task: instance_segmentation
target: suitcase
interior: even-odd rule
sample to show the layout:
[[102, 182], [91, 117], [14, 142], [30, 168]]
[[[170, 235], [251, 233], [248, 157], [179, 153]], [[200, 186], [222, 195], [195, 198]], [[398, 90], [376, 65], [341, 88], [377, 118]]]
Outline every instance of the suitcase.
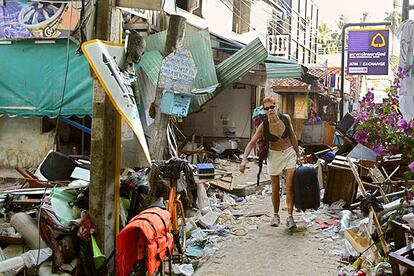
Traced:
[[300, 166], [295, 170], [294, 181], [294, 203], [296, 208], [303, 211], [307, 209], [318, 209], [320, 205], [320, 190], [318, 181], [316, 171], [313, 167], [307, 166]]

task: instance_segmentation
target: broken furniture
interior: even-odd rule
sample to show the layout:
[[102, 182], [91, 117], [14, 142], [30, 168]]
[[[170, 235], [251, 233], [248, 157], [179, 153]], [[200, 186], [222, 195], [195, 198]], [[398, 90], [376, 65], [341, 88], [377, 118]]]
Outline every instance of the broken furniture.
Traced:
[[311, 123], [305, 122], [303, 127], [301, 140], [304, 145], [326, 145], [330, 147], [333, 146], [334, 137], [335, 133], [335, 127], [326, 122], [321, 122]]
[[28, 184], [28, 188], [40, 188], [44, 187], [44, 186], [43, 182], [38, 179], [35, 175], [24, 169], [18, 168], [16, 168], [16, 171], [22, 175], [27, 182]]
[[328, 165], [328, 173], [323, 201], [323, 202], [327, 204], [331, 204], [342, 199], [345, 203], [345, 206], [350, 206], [354, 201], [356, 197], [357, 188], [357, 184], [355, 179], [349, 166], [344, 157], [340, 156], [336, 156], [334, 160]]
[[90, 181], [90, 165], [89, 158], [85, 156], [72, 155], [68, 155], [58, 152], [50, 151], [46, 157], [39, 166], [34, 175], [38, 177], [41, 180], [57, 181], [64, 180], [80, 179], [86, 181]]
[[405, 275], [414, 275], [414, 255], [413, 250], [414, 252], [413, 244], [410, 244], [394, 252], [391, 252], [389, 255], [390, 262], [392, 267], [392, 271], [393, 275], [401, 275], [399, 265], [403, 266], [403, 267], [407, 268], [410, 273]]
[[[387, 244], [381, 228], [381, 226], [379, 222], [376, 214], [373, 207], [370, 205], [368, 205], [369, 212], [369, 216], [373, 221], [378, 235], [380, 239], [380, 242], [384, 252], [384, 254], [388, 254], [388, 244]], [[359, 176], [357, 171], [354, 166], [353, 162], [348, 158], [347, 157], [347, 161], [352, 172], [358, 185], [359, 189], [361, 192], [362, 197], [366, 198], [367, 194], [365, 188]]]

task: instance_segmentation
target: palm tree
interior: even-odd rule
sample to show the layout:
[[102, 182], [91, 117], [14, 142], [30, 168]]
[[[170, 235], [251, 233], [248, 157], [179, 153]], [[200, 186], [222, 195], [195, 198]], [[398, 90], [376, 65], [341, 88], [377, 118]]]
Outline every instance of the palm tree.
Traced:
[[390, 31], [391, 29], [392, 34], [396, 35], [396, 33], [401, 22], [402, 18], [401, 14], [400, 13], [397, 8], [398, 6], [398, 0], [393, 0], [393, 11], [391, 12], [387, 12], [386, 15], [387, 15], [386, 18], [383, 19], [386, 21], [391, 22]]
[[342, 34], [341, 36], [342, 30], [343, 28], [348, 21], [348, 19], [345, 15], [341, 14], [337, 23], [338, 30], [335, 31], [331, 33], [332, 41], [333, 44], [339, 49], [341, 48], [342, 44]]
[[[392, 37], [397, 35], [397, 31], [401, 22], [402, 18], [401, 14], [398, 10], [398, 0], [393, 0], [393, 10], [392, 12], [388, 12], [386, 13], [387, 17], [383, 19], [385, 20], [383, 21], [387, 21], [391, 23], [390, 29]], [[394, 46], [392, 42], [391, 45], [391, 53], [393, 53]]]
[[368, 12], [364, 12], [361, 19], [360, 20], [361, 23], [363, 23], [367, 22], [368, 16]]
[[323, 45], [327, 45], [329, 39], [330, 33], [331, 32], [326, 22], [321, 22], [318, 27], [319, 38], [317, 39], [319, 40], [318, 42]]
[[341, 14], [337, 23], [337, 25], [340, 31], [342, 30], [344, 26], [348, 21], [349, 20], [345, 15]]

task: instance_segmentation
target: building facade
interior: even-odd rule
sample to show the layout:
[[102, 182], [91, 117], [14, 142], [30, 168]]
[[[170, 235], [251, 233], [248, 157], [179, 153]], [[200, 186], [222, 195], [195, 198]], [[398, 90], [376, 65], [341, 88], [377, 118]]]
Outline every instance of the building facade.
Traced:
[[208, 27], [211, 32], [246, 44], [258, 36], [266, 46], [270, 54], [293, 60], [303, 64], [309, 64], [316, 63], [317, 49], [318, 23], [318, 7], [310, 0], [214, 0], [210, 1], [202, 0], [177, 0], [177, 6], [178, 10], [177, 13], [186, 17], [189, 24], [201, 28]]

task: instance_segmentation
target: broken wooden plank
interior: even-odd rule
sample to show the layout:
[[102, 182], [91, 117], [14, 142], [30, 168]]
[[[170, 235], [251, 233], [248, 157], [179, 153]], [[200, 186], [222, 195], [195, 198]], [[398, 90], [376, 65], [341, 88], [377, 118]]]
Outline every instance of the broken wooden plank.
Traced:
[[[380, 223], [379, 222], [376, 214], [372, 206], [369, 206], [369, 210], [373, 217], [373, 221], [378, 235], [379, 236], [381, 245], [386, 256], [388, 253], [388, 246], [385, 240]], [[360, 190], [363, 197], [366, 197], [367, 195], [365, 188], [352, 162], [348, 157], [347, 160], [352, 171], [354, 175]]]
[[218, 180], [213, 180], [208, 182], [213, 186], [217, 188], [222, 189], [229, 192], [230, 190], [231, 192], [232, 188], [231, 182], [227, 182], [220, 180], [222, 179], [216, 179]]
[[259, 217], [267, 214], [269, 212], [267, 211], [255, 211], [247, 212], [240, 210], [232, 210], [231, 212], [233, 216], [240, 217], [238, 216], [249, 217]]
[[13, 200], [12, 202], [13, 204], [30, 205], [37, 205], [41, 203], [41, 200], [39, 199], [19, 199], [17, 200]]
[[[399, 192], [395, 192], [388, 194], [386, 194], [386, 197], [389, 198], [396, 196], [400, 196], [404, 194], [406, 192], [404, 191], [397, 191]], [[355, 208], [359, 206], [360, 202], [356, 202], [358, 203], [354, 203], [350, 205], [350, 209], [351, 209]], [[383, 197], [381, 196], [377, 196], [376, 199], [379, 200], [383, 199]]]
[[382, 183], [385, 182], [386, 179], [385, 178], [381, 172], [378, 167], [375, 166], [374, 168], [368, 168], [368, 174], [373, 181], [378, 183]]
[[372, 183], [368, 183], [363, 181], [363, 185], [371, 189], [377, 189], [380, 193], [385, 203], [389, 203], [390, 202], [386, 195], [386, 194], [382, 188], [379, 184]]
[[16, 237], [4, 236], [0, 235], [0, 244], [15, 245], [24, 245], [25, 243], [23, 238], [21, 237]]

